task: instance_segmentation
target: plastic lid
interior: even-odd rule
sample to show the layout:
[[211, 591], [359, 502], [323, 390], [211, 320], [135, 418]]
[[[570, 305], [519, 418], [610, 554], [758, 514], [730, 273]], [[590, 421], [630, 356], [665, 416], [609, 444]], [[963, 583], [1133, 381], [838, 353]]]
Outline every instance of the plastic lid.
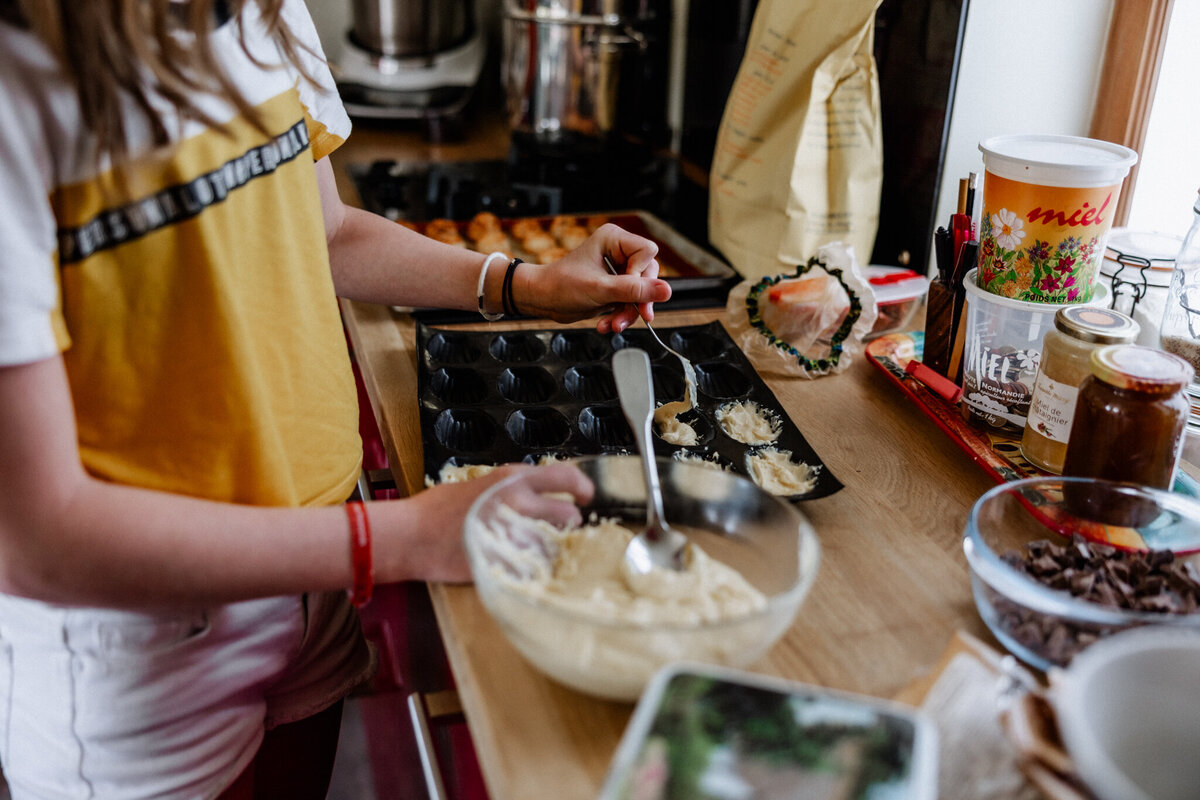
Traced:
[[884, 305], [912, 300], [922, 297], [928, 288], [928, 279], [909, 269], [876, 265], [869, 265], [863, 270], [874, 293], [877, 305]]
[[979, 143], [986, 170], [1007, 179], [1063, 187], [1092, 187], [1112, 185], [1121, 182], [1138, 158], [1136, 151], [1118, 144], [1081, 137], [1043, 134], [995, 136]]
[[1117, 266], [1124, 265], [1136, 267], [1147, 266], [1155, 270], [1172, 271], [1184, 237], [1156, 231], [1139, 231], [1127, 228], [1112, 228], [1107, 239], [1105, 260], [1116, 262]]
[[1102, 344], [1113, 344], [1133, 342], [1140, 331], [1140, 325], [1127, 315], [1107, 308], [1077, 305], [1060, 309], [1056, 314], [1054, 322], [1057, 329], [1074, 338], [1087, 342]]
[[1090, 359], [1091, 372], [1098, 379], [1118, 388], [1161, 393], [1177, 390], [1190, 382], [1193, 376], [1193, 368], [1182, 358], [1155, 348], [1128, 344], [1118, 344], [1103, 347], [1093, 352]]

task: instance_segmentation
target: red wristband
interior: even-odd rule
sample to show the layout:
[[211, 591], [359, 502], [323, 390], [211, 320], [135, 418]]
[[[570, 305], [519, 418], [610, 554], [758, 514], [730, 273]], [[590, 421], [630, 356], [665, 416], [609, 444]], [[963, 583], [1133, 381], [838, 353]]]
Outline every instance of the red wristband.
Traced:
[[362, 607], [370, 601], [373, 590], [374, 577], [371, 533], [369, 519], [363, 502], [348, 502], [345, 506], [350, 525], [351, 549], [353, 576], [353, 584], [350, 594], [351, 602], [357, 607]]

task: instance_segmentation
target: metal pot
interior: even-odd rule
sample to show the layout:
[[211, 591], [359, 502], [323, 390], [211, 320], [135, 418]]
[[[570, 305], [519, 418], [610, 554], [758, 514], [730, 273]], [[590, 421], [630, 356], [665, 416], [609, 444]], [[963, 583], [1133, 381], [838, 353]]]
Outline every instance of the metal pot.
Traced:
[[473, 0], [353, 0], [353, 22], [352, 37], [359, 45], [375, 53], [395, 58], [409, 58], [435, 55], [463, 43], [474, 32]]
[[666, 130], [666, 94], [670, 20], [669, 3], [644, 0], [506, 0], [504, 15], [504, 77], [511, 126], [517, 133], [530, 134], [541, 141], [557, 141], [571, 136], [602, 138], [617, 132], [643, 137]]

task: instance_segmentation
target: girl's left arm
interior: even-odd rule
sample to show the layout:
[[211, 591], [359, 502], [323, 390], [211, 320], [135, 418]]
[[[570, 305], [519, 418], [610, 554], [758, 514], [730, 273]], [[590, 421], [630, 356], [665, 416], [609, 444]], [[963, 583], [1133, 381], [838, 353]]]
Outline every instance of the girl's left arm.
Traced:
[[[337, 294], [351, 299], [393, 305], [476, 310], [478, 279], [487, 254], [440, 243], [385, 218], [344, 204], [339, 196], [331, 163], [324, 157], [316, 165], [332, 271]], [[597, 328], [603, 332], [624, 330], [640, 316], [653, 319], [653, 303], [666, 301], [672, 292], [667, 282], [658, 278], [657, 244], [610, 224], [599, 228], [588, 240], [562, 259], [545, 265], [521, 264], [514, 276], [514, 298], [519, 311], [566, 323], [599, 315]], [[488, 312], [499, 312], [506, 261], [490, 265], [484, 286], [484, 307]], [[611, 276], [602, 263], [605, 254], [625, 272], [621, 275]]]

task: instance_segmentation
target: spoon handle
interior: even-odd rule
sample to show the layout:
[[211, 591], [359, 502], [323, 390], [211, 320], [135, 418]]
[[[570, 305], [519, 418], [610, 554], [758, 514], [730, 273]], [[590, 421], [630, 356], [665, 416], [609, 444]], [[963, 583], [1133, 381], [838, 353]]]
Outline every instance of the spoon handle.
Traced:
[[624, 348], [614, 353], [612, 360], [613, 372], [621, 407], [634, 435], [641, 457], [648, 498], [647, 511], [649, 527], [655, 530], [659, 528], [664, 517], [660, 484], [652, 441], [651, 430], [654, 402], [650, 361], [645, 351], [635, 348]]

